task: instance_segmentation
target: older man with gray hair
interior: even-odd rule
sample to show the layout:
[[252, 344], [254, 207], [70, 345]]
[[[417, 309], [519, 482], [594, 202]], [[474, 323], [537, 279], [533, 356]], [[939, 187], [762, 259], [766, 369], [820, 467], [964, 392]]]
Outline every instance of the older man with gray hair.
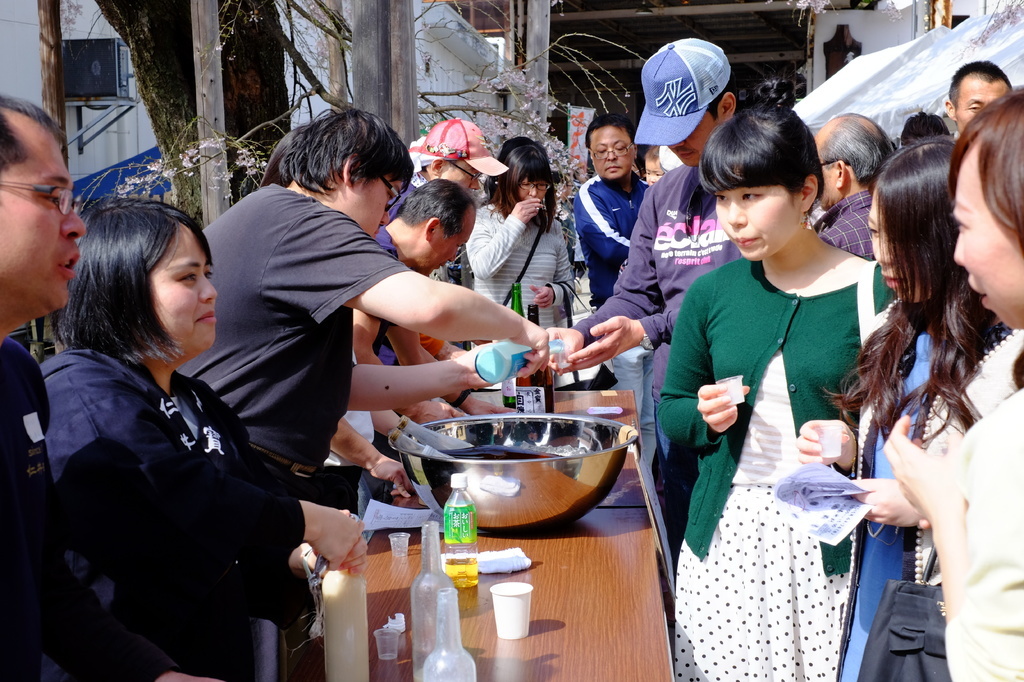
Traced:
[[824, 179], [820, 205], [826, 211], [813, 227], [825, 242], [861, 257], [873, 258], [868, 220], [871, 204], [871, 194], [867, 189], [882, 163], [895, 149], [894, 144], [877, 123], [859, 114], [842, 114], [830, 120], [815, 136]]

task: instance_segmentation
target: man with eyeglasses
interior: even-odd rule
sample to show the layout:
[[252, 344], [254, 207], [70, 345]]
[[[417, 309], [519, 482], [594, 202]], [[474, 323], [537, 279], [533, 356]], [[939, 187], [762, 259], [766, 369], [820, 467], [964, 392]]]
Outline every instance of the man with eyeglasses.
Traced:
[[825, 212], [814, 225], [822, 240], [836, 247], [865, 258], [872, 259], [873, 255], [868, 219], [872, 202], [869, 186], [883, 162], [896, 148], [883, 129], [870, 119], [858, 114], [844, 114], [835, 117], [825, 124], [815, 137], [824, 180], [819, 205]]
[[386, 209], [412, 177], [412, 162], [402, 141], [378, 116], [354, 109], [325, 113], [293, 132], [279, 165], [280, 184], [270, 184], [242, 199], [205, 230], [211, 246], [219, 297], [217, 338], [212, 348], [184, 367], [184, 372], [208, 382], [243, 419], [254, 446], [269, 468], [296, 498], [352, 509], [352, 487], [323, 468], [339, 421], [351, 404], [353, 409], [378, 410], [484, 385], [472, 366], [472, 357], [411, 367], [352, 366], [353, 309], [441, 339], [511, 338], [538, 351], [530, 356], [532, 371], [547, 359], [547, 334], [515, 313], [461, 287], [435, 281], [414, 272], [380, 248], [373, 236], [388, 219]]
[[66, 305], [68, 284], [80, 255], [75, 241], [85, 233], [61, 150], [64, 132], [34, 104], [0, 95], [0, 554], [0, 659], [5, 680], [39, 680], [43, 651], [79, 678], [169, 682], [199, 679], [174, 672], [175, 663], [145, 639], [133, 635], [103, 609], [93, 593], [76, 581], [64, 560], [62, 515], [54, 499], [44, 436], [47, 427], [49, 408], [40, 369], [27, 351], [7, 335], [26, 322]]
[[[433, 180], [440, 179], [450, 180], [469, 190], [479, 190], [485, 176], [495, 177], [507, 171], [508, 167], [494, 158], [484, 145], [485, 140], [481, 130], [472, 122], [461, 119], [448, 119], [433, 126], [421, 143], [413, 145], [409, 151], [426, 162], [421, 170], [415, 173], [404, 194]], [[394, 219], [402, 202], [401, 199], [389, 212], [390, 218]]]
[[[716, 46], [700, 39], [684, 39], [665, 45], [643, 65], [642, 80], [646, 102], [636, 134], [636, 143], [667, 146], [685, 166], [671, 171], [646, 192], [631, 238], [628, 257], [613, 294], [597, 312], [570, 330], [548, 329], [552, 337], [565, 339], [571, 365], [566, 370], [590, 367], [638, 346], [654, 350], [653, 394], [657, 401], [664, 379], [674, 321], [688, 287], [698, 277], [741, 256], [718, 223], [715, 197], [701, 189], [697, 168], [704, 146], [713, 129], [736, 113], [736, 96], [731, 90], [731, 68], [724, 52]], [[689, 496], [696, 478], [697, 453], [670, 442], [659, 427], [657, 431], [657, 458], [664, 482], [665, 520], [672, 563], [676, 563], [688, 514]]]
[[[574, 216], [582, 250], [588, 267], [592, 307], [597, 311], [612, 294], [622, 266], [628, 255], [630, 239], [647, 186], [633, 169], [636, 158], [636, 148], [633, 140], [635, 129], [629, 118], [619, 113], [605, 113], [594, 118], [586, 130], [585, 141], [596, 175], [581, 186], [574, 201]], [[655, 409], [653, 393], [653, 351], [636, 345], [613, 358], [617, 390], [633, 390], [640, 421], [642, 454], [649, 466], [655, 453]]]
[[[397, 217], [379, 231], [376, 239], [386, 251], [412, 270], [426, 276], [442, 265], [459, 257], [473, 231], [477, 212], [475, 200], [464, 186], [439, 178], [409, 193], [400, 208]], [[380, 320], [355, 310], [354, 344], [358, 362], [368, 364], [415, 365], [435, 362], [436, 358], [421, 345], [419, 334], [395, 325], [387, 320]], [[461, 415], [460, 410], [472, 414], [483, 414], [506, 411], [487, 402], [472, 397], [469, 390], [444, 395], [445, 402], [429, 400], [398, 408], [398, 412], [420, 423]]]

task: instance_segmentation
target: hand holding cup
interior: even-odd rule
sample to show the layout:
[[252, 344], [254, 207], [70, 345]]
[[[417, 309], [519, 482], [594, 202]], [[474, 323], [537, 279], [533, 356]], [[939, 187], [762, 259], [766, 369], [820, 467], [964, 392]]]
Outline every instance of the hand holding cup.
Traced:
[[[715, 384], [701, 386], [697, 393], [698, 400], [697, 408], [709, 428], [717, 433], [723, 433], [736, 422], [738, 415], [737, 403], [734, 402], [734, 396], [730, 395], [729, 384]], [[749, 393], [750, 387], [741, 385], [742, 395]]]

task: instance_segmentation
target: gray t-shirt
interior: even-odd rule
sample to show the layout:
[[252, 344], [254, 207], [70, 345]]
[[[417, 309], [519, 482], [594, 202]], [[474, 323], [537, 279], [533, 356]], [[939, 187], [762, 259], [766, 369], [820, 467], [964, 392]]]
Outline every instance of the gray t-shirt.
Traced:
[[388, 254], [348, 216], [305, 196], [278, 186], [268, 186], [246, 197], [205, 230], [213, 255], [214, 282], [218, 292], [216, 341], [211, 349], [186, 365], [183, 372], [208, 382], [242, 419], [254, 443], [302, 464], [321, 466], [326, 459], [337, 422], [347, 409], [352, 373], [352, 312], [344, 304], [388, 277], [408, 269]]

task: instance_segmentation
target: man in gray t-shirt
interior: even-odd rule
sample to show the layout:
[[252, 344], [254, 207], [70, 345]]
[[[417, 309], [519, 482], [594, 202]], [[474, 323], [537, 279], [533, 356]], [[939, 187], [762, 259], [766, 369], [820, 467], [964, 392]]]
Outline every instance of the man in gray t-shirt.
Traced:
[[412, 164], [398, 135], [375, 115], [355, 110], [326, 113], [294, 132], [280, 165], [282, 186], [267, 186], [243, 199], [207, 228], [219, 291], [217, 339], [213, 348], [186, 366], [185, 372], [208, 382], [241, 415], [256, 449], [295, 496], [331, 503], [330, 493], [319, 480], [335, 428], [351, 401], [353, 409], [381, 409], [485, 384], [473, 371], [472, 356], [415, 367], [352, 366], [352, 308], [441, 339], [509, 338], [538, 350], [528, 370], [535, 370], [547, 357], [547, 336], [541, 329], [473, 292], [414, 273], [382, 250], [372, 237], [385, 219], [388, 206], [412, 175]]

